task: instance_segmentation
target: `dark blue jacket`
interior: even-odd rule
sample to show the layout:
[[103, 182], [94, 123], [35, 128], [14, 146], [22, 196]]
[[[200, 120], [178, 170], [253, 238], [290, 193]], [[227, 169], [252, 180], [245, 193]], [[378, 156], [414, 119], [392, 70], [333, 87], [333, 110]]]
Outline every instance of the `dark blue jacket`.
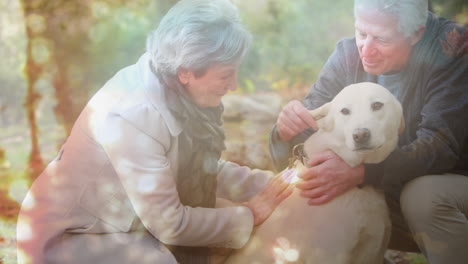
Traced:
[[[398, 148], [382, 163], [373, 165], [366, 165], [365, 182], [381, 188], [387, 191], [399, 193], [405, 183], [419, 176], [449, 172], [468, 175], [468, 30], [453, 22], [430, 14], [426, 26], [426, 31], [421, 39], [414, 47], [409, 63], [402, 72], [401, 87], [398, 97], [403, 106], [406, 127], [400, 139]], [[354, 37], [339, 41], [335, 50], [326, 63], [317, 80], [304, 100], [304, 105], [309, 109], [314, 109], [329, 101], [347, 85], [360, 82], [377, 82], [377, 77], [364, 71]], [[270, 151], [278, 170], [286, 166], [291, 146], [304, 141], [313, 131], [306, 131], [289, 142], [280, 142], [274, 127], [270, 140]]]

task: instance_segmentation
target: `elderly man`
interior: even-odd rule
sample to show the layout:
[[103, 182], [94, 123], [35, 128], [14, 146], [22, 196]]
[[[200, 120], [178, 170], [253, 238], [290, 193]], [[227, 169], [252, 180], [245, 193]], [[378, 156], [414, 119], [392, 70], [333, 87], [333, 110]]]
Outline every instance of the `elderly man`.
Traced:
[[399, 146], [384, 162], [374, 165], [362, 165], [352, 168], [330, 151], [319, 154], [309, 160], [310, 167], [301, 177], [306, 180], [296, 187], [302, 189], [301, 194], [309, 199], [309, 205], [324, 204], [355, 186], [370, 184], [383, 189], [392, 213], [393, 232], [390, 248], [411, 250], [415, 242], [430, 263], [468, 263], [468, 130], [466, 126], [468, 111], [467, 30], [451, 21], [439, 17], [429, 12], [427, 0], [355, 0], [355, 37], [341, 40], [322, 70], [317, 80], [304, 100], [304, 105], [298, 101], [292, 101], [284, 107], [271, 134], [270, 150], [278, 169], [285, 167], [292, 147], [304, 141], [316, 127], [315, 120], [307, 113], [307, 109], [314, 109], [331, 100], [341, 89], [350, 84], [367, 81], [381, 84], [392, 92], [403, 105], [406, 128], [400, 137]]

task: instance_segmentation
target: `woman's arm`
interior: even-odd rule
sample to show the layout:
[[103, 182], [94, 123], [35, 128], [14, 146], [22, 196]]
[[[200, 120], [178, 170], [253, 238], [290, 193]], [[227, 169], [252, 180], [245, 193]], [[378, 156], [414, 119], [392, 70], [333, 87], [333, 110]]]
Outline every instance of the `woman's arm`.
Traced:
[[263, 188], [274, 176], [273, 172], [264, 170], [255, 169], [251, 169], [245, 166], [241, 166], [232, 162], [220, 160], [218, 166], [218, 180], [217, 197], [218, 197], [230, 200], [234, 202], [244, 202], [249, 200]]
[[209, 208], [193, 208], [181, 205], [176, 188], [174, 165], [168, 157], [170, 143], [173, 139], [159, 114], [151, 113], [151, 121], [160, 124], [155, 132], [153, 137], [142, 131], [134, 121], [148, 114], [148, 109], [137, 109], [123, 117], [117, 114], [109, 116], [105, 125], [109, 133], [102, 144], [116, 172], [120, 179], [137, 215], [148, 230], [158, 239], [166, 244], [192, 246], [206, 246], [213, 245], [234, 248], [240, 248], [245, 244], [250, 236], [253, 226], [253, 216], [249, 208], [242, 206], [215, 209]]

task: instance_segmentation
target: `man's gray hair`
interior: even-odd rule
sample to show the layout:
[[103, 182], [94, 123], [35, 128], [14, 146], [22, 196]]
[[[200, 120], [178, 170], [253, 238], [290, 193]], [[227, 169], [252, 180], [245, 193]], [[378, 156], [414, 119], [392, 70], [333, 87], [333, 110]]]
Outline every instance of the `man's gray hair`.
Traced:
[[354, 12], [355, 18], [357, 14], [357, 10], [362, 8], [366, 9], [373, 8], [385, 14], [393, 15], [397, 17], [399, 22], [398, 28], [401, 33], [408, 37], [415, 33], [420, 27], [425, 25], [428, 15], [428, 0], [354, 0]]
[[157, 73], [167, 77], [175, 77], [179, 68], [183, 68], [194, 71], [196, 75], [203, 75], [208, 67], [217, 64], [238, 64], [245, 55], [250, 45], [251, 35], [241, 24], [237, 8], [228, 0], [181, 0], [175, 4], [161, 20], [158, 27], [150, 33], [147, 39], [146, 49], [151, 55], [153, 66]]

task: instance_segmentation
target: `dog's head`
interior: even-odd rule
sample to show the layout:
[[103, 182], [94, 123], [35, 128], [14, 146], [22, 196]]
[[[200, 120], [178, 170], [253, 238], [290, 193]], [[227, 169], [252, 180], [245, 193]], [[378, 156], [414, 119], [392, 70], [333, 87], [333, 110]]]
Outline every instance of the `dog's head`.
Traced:
[[330, 102], [316, 109], [311, 111], [311, 113], [317, 122], [318, 126], [326, 132], [333, 133], [333, 136], [342, 140], [348, 149], [364, 155], [364, 163], [378, 163], [385, 159], [393, 150], [397, 146], [398, 135], [404, 128], [404, 122], [401, 105], [397, 99], [385, 88], [375, 83], [364, 82], [347, 86]]

